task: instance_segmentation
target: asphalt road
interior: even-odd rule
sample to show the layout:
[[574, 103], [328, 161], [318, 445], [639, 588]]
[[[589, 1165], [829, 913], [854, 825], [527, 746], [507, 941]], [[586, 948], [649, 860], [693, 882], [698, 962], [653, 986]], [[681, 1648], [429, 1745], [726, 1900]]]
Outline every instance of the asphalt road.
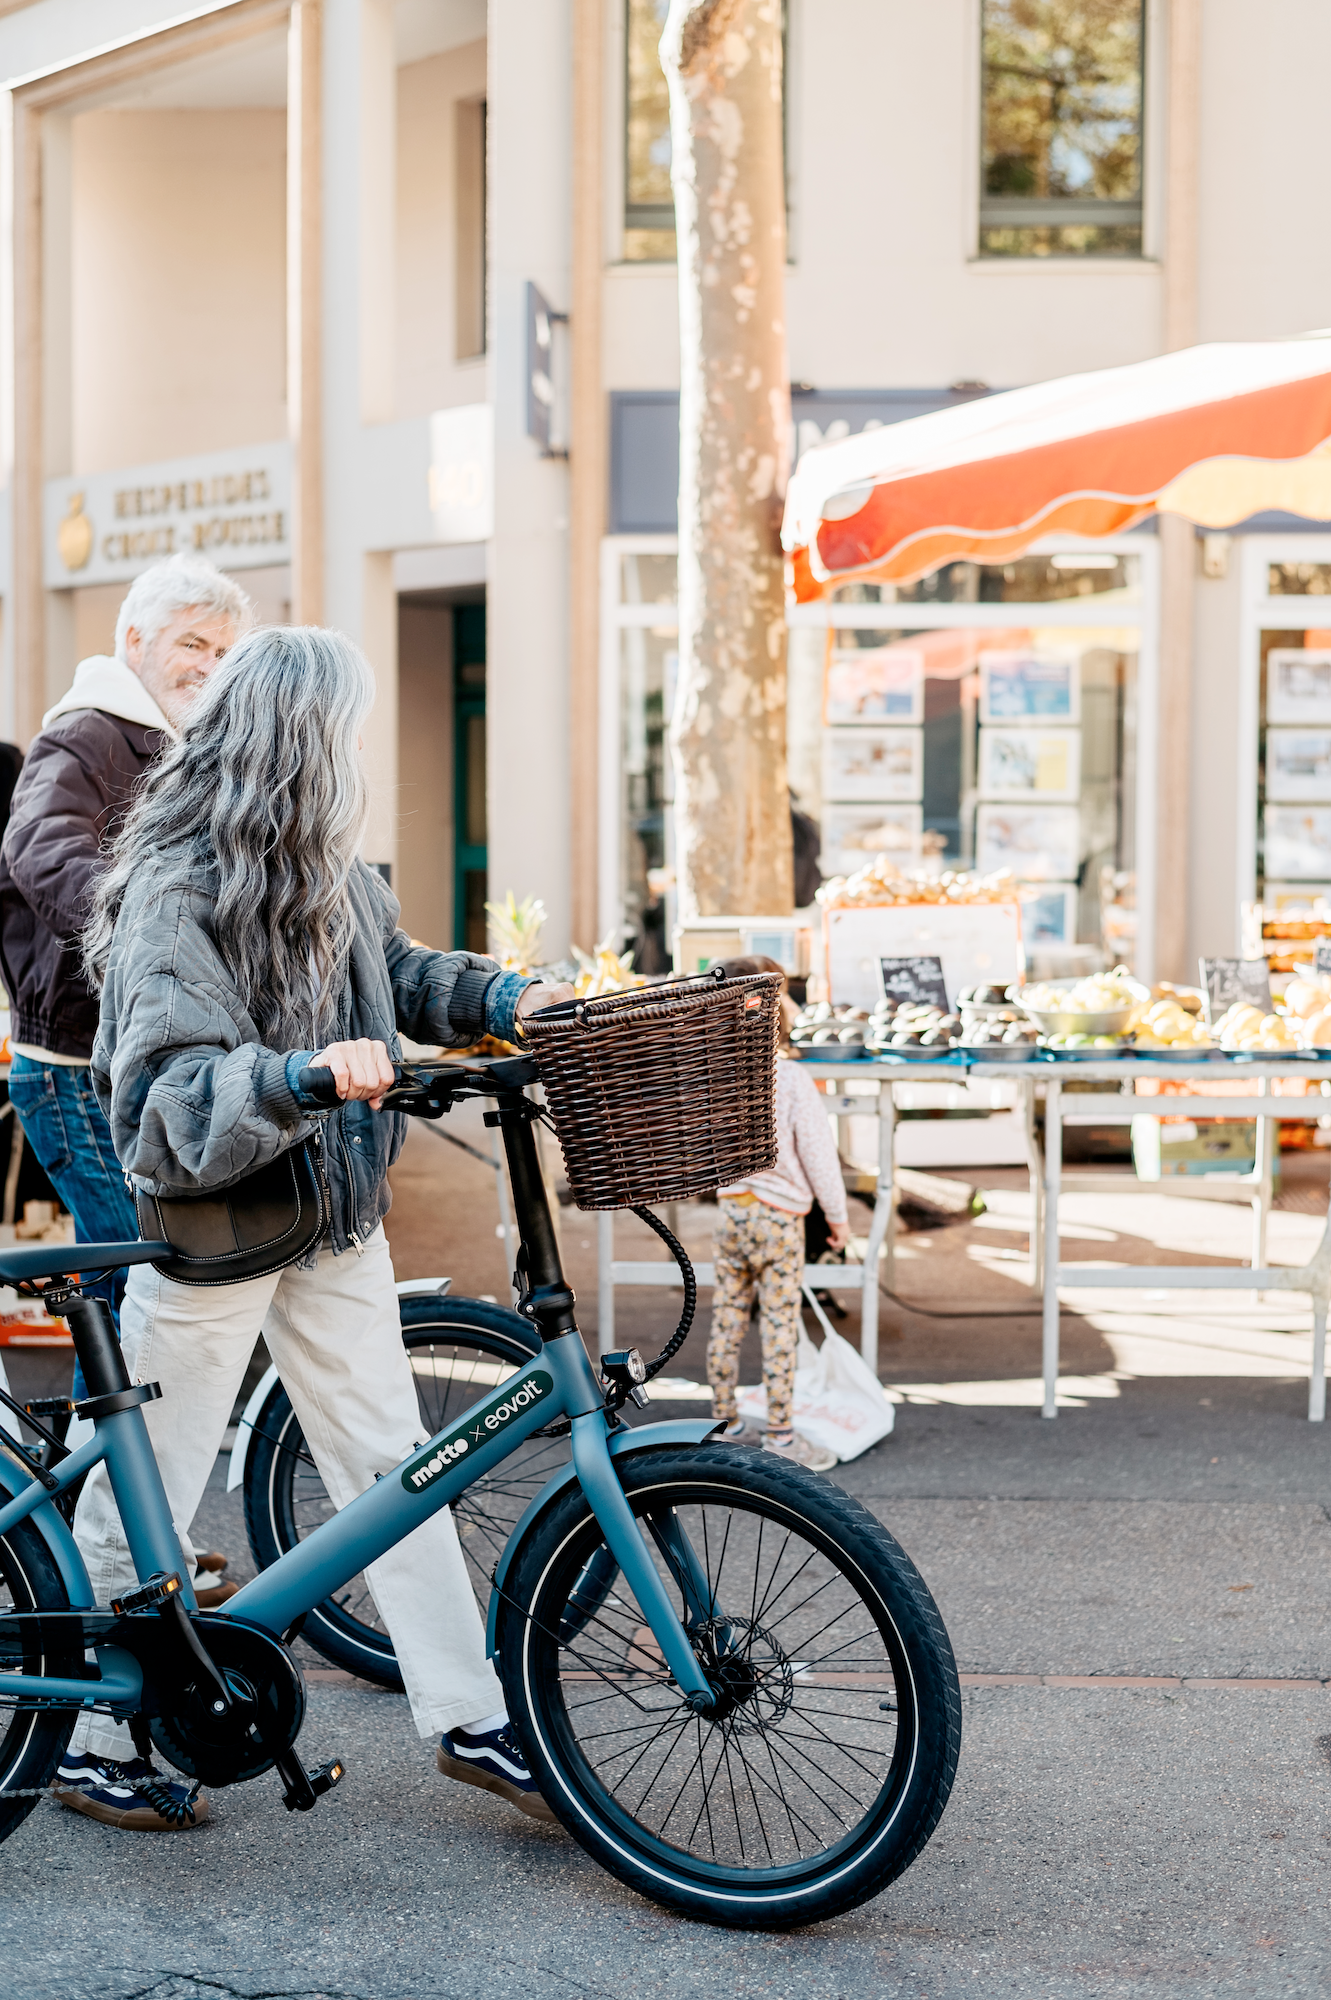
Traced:
[[[401, 1699], [337, 1678], [313, 1680], [302, 1748], [311, 1764], [337, 1751], [350, 1767], [345, 1783], [308, 1818], [283, 1813], [274, 1777], [214, 1797], [214, 1822], [183, 1836], [122, 1835], [43, 1804], [4, 1848], [0, 1930], [0, 1994], [31, 2000], [280, 2000], [443, 2000], [443, 1996], [694, 1995], [703, 1991], [820, 2000], [881, 1996], [1232, 1996], [1324, 1993], [1331, 1977], [1331, 1689], [1331, 1592], [1328, 1588], [1327, 1437], [1302, 1421], [1302, 1385], [1197, 1379], [1146, 1385], [1048, 1424], [1020, 1410], [903, 1409], [895, 1438], [841, 1473], [914, 1554], [945, 1611], [967, 1685], [962, 1766], [949, 1809], [928, 1850], [900, 1882], [856, 1914], [795, 1937], [740, 1936], [682, 1922], [643, 1903], [598, 1871], [565, 1836], [438, 1776]], [[243, 1526], [218, 1470], [199, 1527], [243, 1562]], [[1167, 1687], [992, 1685], [1004, 1675], [1169, 1675]], [[1300, 1688], [1189, 1687], [1188, 1677], [1303, 1679]]]

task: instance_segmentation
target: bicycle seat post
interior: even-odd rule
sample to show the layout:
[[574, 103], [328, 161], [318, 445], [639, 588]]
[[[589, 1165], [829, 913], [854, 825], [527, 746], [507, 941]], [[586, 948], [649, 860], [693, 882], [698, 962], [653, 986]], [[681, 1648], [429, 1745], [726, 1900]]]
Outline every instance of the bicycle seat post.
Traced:
[[499, 1092], [496, 1110], [485, 1113], [485, 1123], [499, 1126], [505, 1149], [520, 1240], [518, 1277], [522, 1287], [520, 1309], [535, 1320], [545, 1341], [576, 1332], [575, 1297], [564, 1276], [532, 1126], [540, 1111], [520, 1088]]
[[108, 1304], [103, 1298], [75, 1294], [59, 1306], [60, 1316], [67, 1320], [87, 1387], [87, 1394], [90, 1399], [116, 1394], [131, 1387], [131, 1383]]

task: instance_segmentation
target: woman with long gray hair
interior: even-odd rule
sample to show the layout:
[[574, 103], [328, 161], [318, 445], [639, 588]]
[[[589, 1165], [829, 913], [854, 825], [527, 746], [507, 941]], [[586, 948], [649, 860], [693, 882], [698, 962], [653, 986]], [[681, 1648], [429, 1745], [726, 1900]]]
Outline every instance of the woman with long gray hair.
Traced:
[[[160, 1381], [163, 1396], [144, 1410], [183, 1547], [261, 1327], [329, 1493], [340, 1507], [401, 1461], [421, 1435], [383, 1219], [390, 1202], [386, 1172], [403, 1144], [405, 1118], [379, 1110], [403, 1031], [421, 1042], [464, 1046], [484, 1030], [511, 1039], [527, 1011], [566, 996], [466, 952], [441, 954], [412, 944], [398, 927], [399, 907], [381, 878], [357, 857], [368, 810], [359, 739], [375, 692], [368, 663], [346, 638], [316, 629], [262, 629], [243, 637], [206, 684], [179, 743], [145, 780], [100, 881], [84, 954], [103, 1001], [91, 1072], [122, 1166], [137, 1185], [164, 1197], [220, 1191], [281, 1155], [316, 1127], [298, 1078], [306, 1066], [330, 1069], [343, 1104], [322, 1126], [332, 1222], [306, 1258], [269, 1276], [214, 1286], [183, 1285], [145, 1265], [132, 1270], [122, 1312], [123, 1345], [132, 1377]], [[366, 1573], [396, 1650], [419, 1733], [442, 1736], [438, 1768], [548, 1818], [509, 1729], [449, 1511], [444, 1509]], [[164, 1777], [149, 1796], [134, 1786], [153, 1777], [122, 1724], [81, 1717], [57, 1781], [62, 1804], [115, 1826], [157, 1830], [198, 1821], [207, 1806]], [[100, 1603], [133, 1585], [134, 1570], [103, 1466], [95, 1469], [80, 1500], [74, 1529]]]

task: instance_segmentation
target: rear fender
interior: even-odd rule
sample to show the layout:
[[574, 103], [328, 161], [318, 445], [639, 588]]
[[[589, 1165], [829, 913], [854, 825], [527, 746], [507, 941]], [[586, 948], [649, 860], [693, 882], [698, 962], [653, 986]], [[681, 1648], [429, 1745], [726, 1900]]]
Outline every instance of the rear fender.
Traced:
[[[506, 1578], [517, 1551], [533, 1521], [571, 1484], [577, 1481], [572, 1461], [557, 1471], [530, 1503], [512, 1531], [495, 1571], [487, 1618], [487, 1655], [492, 1658], [495, 1654], [498, 1610]], [[608, 1444], [612, 1458], [618, 1458], [671, 1445], [701, 1443], [714, 1436], [720, 1426], [713, 1420], [681, 1419], [621, 1430], [611, 1435]]]
[[[95, 1600], [87, 1571], [68, 1525], [54, 1504], [44, 1501], [27, 1519], [41, 1536], [56, 1564], [73, 1608], [82, 1610], [93, 1607]], [[0, 1452], [0, 1492], [6, 1500], [19, 1498], [30, 1486], [28, 1476]]]

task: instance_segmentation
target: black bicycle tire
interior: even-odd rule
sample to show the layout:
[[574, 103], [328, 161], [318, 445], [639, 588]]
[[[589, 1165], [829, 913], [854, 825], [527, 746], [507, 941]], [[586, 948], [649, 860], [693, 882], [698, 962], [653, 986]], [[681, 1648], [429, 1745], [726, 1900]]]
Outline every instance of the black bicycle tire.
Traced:
[[[285, 1390], [278, 1381], [258, 1414], [246, 1463], [244, 1497], [246, 1530], [255, 1564], [261, 1571], [276, 1561], [297, 1541], [288, 1498], [295, 1463], [286, 1445], [293, 1428], [300, 1431]], [[443, 1293], [405, 1295], [400, 1301], [404, 1341], [409, 1346], [422, 1342], [431, 1330], [442, 1326], [467, 1329], [494, 1358], [519, 1364], [539, 1350], [539, 1336], [520, 1315], [496, 1303]], [[300, 1636], [331, 1664], [399, 1693], [404, 1685], [389, 1637], [344, 1612], [330, 1598], [313, 1609], [304, 1620]]]
[[[78, 1713], [77, 1707], [43, 1710], [0, 1707], [0, 1794], [38, 1790], [51, 1782], [66, 1748]], [[6, 1585], [15, 1609], [68, 1610], [70, 1600], [55, 1560], [37, 1530], [25, 1520], [0, 1536], [0, 1582]], [[24, 1660], [25, 1671], [79, 1679], [83, 1672], [83, 1647], [71, 1644], [65, 1650]], [[0, 1797], [0, 1842], [15, 1831], [37, 1804], [37, 1797]], [[0, 1696], [5, 1676], [0, 1672]]]
[[653, 1834], [635, 1844], [595, 1800], [609, 1798], [585, 1759], [567, 1749], [572, 1730], [558, 1722], [563, 1696], [556, 1649], [560, 1565], [585, 1559], [591, 1513], [580, 1487], [567, 1489], [530, 1525], [512, 1562], [498, 1620], [498, 1661], [510, 1715], [541, 1793], [569, 1832], [602, 1867], [648, 1899], [692, 1919], [739, 1929], [783, 1930], [829, 1919], [877, 1894], [906, 1869], [928, 1842], [947, 1803], [960, 1755], [961, 1695], [950, 1641], [927, 1587], [904, 1551], [877, 1519], [843, 1490], [800, 1469], [768, 1464], [757, 1454], [717, 1445], [658, 1448], [617, 1461], [631, 1505], [660, 1494], [663, 1507], [683, 1507], [700, 1495], [738, 1489], [786, 1509], [838, 1550], [843, 1575], [859, 1574], [876, 1595], [907, 1657], [915, 1728], [900, 1796], [884, 1825], [866, 1825], [862, 1854], [841, 1851], [823, 1881], [809, 1869], [804, 1881], [747, 1892], [736, 1871], [712, 1868], [690, 1855], [672, 1864]]

